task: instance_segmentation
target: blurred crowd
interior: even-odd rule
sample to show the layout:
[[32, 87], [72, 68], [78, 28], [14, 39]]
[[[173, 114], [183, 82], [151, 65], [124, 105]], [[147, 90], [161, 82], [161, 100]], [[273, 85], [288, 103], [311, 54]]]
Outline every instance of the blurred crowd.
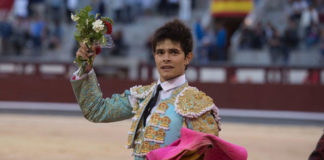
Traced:
[[279, 25], [285, 25], [284, 31], [280, 32], [277, 25], [276, 26], [270, 22], [256, 22], [255, 25], [251, 25], [243, 24], [243, 25], [239, 42], [239, 49], [251, 49], [255, 50], [268, 49], [271, 56], [271, 61], [274, 63], [282, 62], [287, 63], [290, 55], [293, 51], [302, 49], [309, 50], [316, 50], [324, 55], [324, 29], [321, 23], [320, 19], [319, 10], [323, 10], [324, 5], [324, 1], [320, 0], [289, 0], [289, 4], [286, 9], [285, 15], [281, 15], [286, 17], [286, 24], [276, 24]]
[[[0, 56], [25, 55], [36, 57], [50, 50], [54, 51], [60, 49], [64, 46], [63, 42], [73, 29], [73, 24], [70, 18], [71, 13], [77, 10], [85, 4], [90, 4], [93, 9], [93, 14], [98, 13], [102, 15], [112, 17], [117, 24], [126, 25], [130, 25], [136, 21], [140, 16], [176, 16], [189, 24], [192, 24], [191, 12], [198, 6], [198, 0], [93, 0], [89, 1], [69, 0], [15, 0], [9, 16], [0, 12]], [[270, 54], [273, 63], [282, 62], [287, 63], [291, 53], [299, 49], [316, 50], [322, 53], [324, 58], [324, 29], [322, 26], [320, 13], [324, 13], [324, 0], [289, 0], [289, 4], [286, 8], [285, 17], [287, 17], [286, 24], [279, 24], [285, 27], [283, 31], [279, 30], [278, 24], [274, 24], [269, 21], [268, 22], [260, 21], [250, 25], [243, 23], [241, 29], [241, 34], [238, 45], [239, 49], [258, 50], [268, 50]], [[217, 22], [213, 21], [208, 25], [202, 25], [203, 16], [195, 21], [191, 27], [195, 38], [195, 61], [201, 64], [208, 64], [212, 62], [224, 62], [228, 61], [228, 51], [230, 39], [230, 33], [222, 22]], [[119, 28], [115, 28], [112, 37], [116, 46], [108, 50], [104, 50], [105, 54], [112, 56], [127, 55], [130, 44], [127, 44], [123, 30]], [[66, 55], [73, 57], [78, 46], [76, 42], [71, 43], [72, 52]], [[150, 37], [147, 37], [146, 47], [151, 54]]]
[[70, 13], [75, 10], [78, 2], [77, 0], [69, 0], [65, 1], [61, 0], [16, 0], [13, 2], [13, 6], [10, 12], [2, 14], [0, 23], [1, 47], [1, 55], [4, 56], [28, 54], [34, 56], [40, 55], [45, 49], [54, 50], [61, 47], [62, 39], [64, 34], [63, 23], [69, 23]]
[[194, 35], [196, 39], [196, 48], [195, 52], [197, 57], [196, 60], [201, 64], [207, 64], [214, 61], [223, 62], [225, 62], [227, 59], [228, 36], [228, 34], [226, 28], [225, 28], [223, 23], [218, 22], [214, 23], [212, 23], [206, 27], [205, 28], [202, 24], [201, 19], [198, 19], [194, 24], [193, 29]]
[[[72, 12], [73, 12], [88, 4], [92, 7], [93, 14], [98, 13], [101, 15], [112, 17], [117, 24], [131, 24], [140, 16], [155, 14], [166, 16], [176, 16], [182, 9], [180, 16], [182, 16], [182, 20], [190, 20], [190, 12], [192, 7], [195, 7], [196, 0], [93, 0], [89, 1], [69, 0], [13, 0], [13, 8], [7, 13], [0, 10], [0, 56], [17, 56], [24, 55], [37, 56], [49, 50], [56, 50], [62, 47], [63, 40], [68, 34], [67, 33], [72, 31], [70, 26], [74, 26], [70, 17]], [[121, 28], [113, 31], [112, 37], [115, 43], [115, 47], [109, 51], [109, 55], [122, 55], [126, 54], [128, 47], [124, 40], [124, 34]], [[74, 50], [78, 47], [78, 43], [72, 43], [72, 55], [74, 55]]]

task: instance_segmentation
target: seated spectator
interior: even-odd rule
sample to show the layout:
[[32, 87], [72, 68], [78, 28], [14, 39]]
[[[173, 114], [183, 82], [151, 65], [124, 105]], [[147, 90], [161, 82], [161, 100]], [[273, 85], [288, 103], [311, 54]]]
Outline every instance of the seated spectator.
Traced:
[[319, 26], [315, 24], [312, 24], [306, 31], [306, 38], [305, 36], [306, 43], [305, 41], [306, 45], [306, 48], [310, 48], [317, 44], [318, 44], [318, 43], [320, 39], [320, 33]]
[[239, 48], [242, 49], [249, 49], [251, 48], [252, 40], [252, 30], [245, 24], [243, 24], [241, 33], [239, 41]]
[[205, 63], [205, 64], [210, 62], [210, 61], [215, 59], [216, 55], [215, 54], [215, 35], [213, 28], [210, 26], [209, 25], [206, 29], [206, 32], [202, 40], [202, 46], [201, 50], [199, 54], [200, 54], [200, 59], [201, 63]]
[[314, 25], [318, 25], [319, 23], [319, 16], [317, 11], [316, 10], [313, 6], [309, 6], [307, 10], [306, 8], [302, 13], [301, 19], [300, 21], [301, 33], [302, 31], [301, 35], [305, 38], [306, 37], [308, 33], [307, 33], [312, 26], [314, 23]]
[[289, 19], [288, 22], [288, 27], [285, 29], [283, 37], [283, 40], [285, 44], [285, 46], [291, 50], [291, 49], [295, 49], [298, 45], [299, 41], [298, 33], [298, 29], [294, 21], [293, 21]]
[[266, 24], [265, 31], [265, 38], [267, 43], [268, 41], [268, 40], [272, 38], [273, 34], [273, 32], [275, 29], [275, 28], [271, 22], [267, 22]]
[[62, 39], [63, 33], [63, 29], [59, 20], [55, 20], [54, 23], [54, 25], [50, 28], [49, 33], [49, 44], [48, 48], [51, 49], [56, 49], [60, 47]]
[[287, 55], [285, 55], [282, 49], [283, 45], [281, 39], [277, 30], [278, 29], [274, 29], [273, 31], [273, 35], [268, 41], [269, 48], [270, 52], [271, 58], [272, 63], [281, 63], [279, 62], [283, 59], [282, 58], [286, 61], [288, 59]]
[[320, 63], [324, 64], [324, 28], [321, 28], [320, 44], [320, 48], [321, 56]]
[[295, 0], [292, 4], [292, 13], [290, 17], [293, 19], [291, 20], [295, 20], [293, 21], [299, 22], [300, 19], [303, 11], [308, 8], [308, 5], [306, 1], [304, 0]]
[[114, 47], [109, 51], [111, 51], [111, 55], [115, 56], [119, 56], [125, 54], [125, 52], [128, 48], [129, 47], [125, 44], [123, 36], [123, 32], [120, 30], [115, 32], [114, 32], [112, 36], [115, 46], [116, 47]]
[[27, 41], [29, 37], [28, 28], [28, 24], [27, 20], [21, 17], [15, 17], [17, 18], [15, 22], [13, 24], [13, 33], [10, 39], [11, 42], [13, 47], [14, 54], [18, 55], [22, 55], [23, 54], [23, 50]]
[[263, 23], [259, 22], [253, 27], [252, 33], [251, 44], [252, 49], [262, 49], [265, 41], [265, 32], [262, 26], [262, 24]]
[[200, 57], [202, 50], [203, 46], [202, 41], [205, 35], [205, 31], [204, 28], [201, 23], [201, 19], [197, 19], [195, 22], [193, 27], [194, 35], [196, 42], [196, 48], [195, 52], [197, 53], [194, 57], [194, 61], [198, 61], [199, 62], [201, 57]]
[[283, 51], [285, 56], [286, 54], [286, 58], [285, 61], [288, 61], [288, 58], [291, 51], [297, 48], [299, 41], [298, 33], [298, 29], [294, 21], [293, 21], [289, 19], [288, 22], [289, 23], [287, 27], [284, 32], [282, 39], [283, 43]]
[[227, 39], [227, 32], [223, 24], [218, 24], [217, 26], [216, 24], [216, 28], [215, 43], [216, 59], [216, 60], [221, 61], [225, 61], [226, 59], [226, 55]]
[[36, 14], [33, 18], [35, 18], [31, 21], [30, 26], [30, 34], [32, 39], [33, 45], [33, 54], [35, 55], [37, 55], [41, 54], [43, 42], [42, 39], [44, 39], [46, 27], [45, 21], [42, 20], [39, 15]]
[[12, 35], [12, 25], [8, 22], [5, 20], [0, 20], [0, 38], [1, 42], [0, 40], [1, 45], [0, 46], [1, 46], [0, 55], [9, 55], [8, 50], [9, 52], [9, 45], [10, 47], [9, 39]]

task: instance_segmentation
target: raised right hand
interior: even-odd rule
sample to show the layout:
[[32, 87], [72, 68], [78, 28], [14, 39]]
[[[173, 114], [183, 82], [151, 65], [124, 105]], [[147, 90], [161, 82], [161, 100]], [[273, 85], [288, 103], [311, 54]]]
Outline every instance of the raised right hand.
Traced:
[[[87, 60], [91, 57], [89, 56], [96, 56], [96, 52], [95, 54], [96, 50], [96, 46], [93, 45], [90, 51], [90, 48], [89, 50], [85, 43], [80, 43], [80, 46], [76, 53], [76, 57], [78, 57], [78, 56], [82, 57], [83, 60]], [[92, 53], [91, 51], [92, 49]]]
[[[84, 43], [80, 43], [80, 46], [76, 53], [76, 57], [81, 57], [82, 60], [89, 60], [90, 57], [93, 56], [93, 60], [95, 59], [96, 53], [96, 47], [94, 44], [91, 48], [91, 50], [89, 49], [88, 48], [86, 44]], [[85, 69], [85, 73], [86, 72], [88, 73], [92, 68], [92, 66], [88, 65], [87, 65]]]

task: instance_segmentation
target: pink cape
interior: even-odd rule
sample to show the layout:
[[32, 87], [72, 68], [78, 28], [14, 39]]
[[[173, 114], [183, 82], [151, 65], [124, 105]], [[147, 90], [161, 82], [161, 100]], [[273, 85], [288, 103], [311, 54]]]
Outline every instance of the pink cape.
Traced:
[[177, 140], [168, 146], [151, 151], [145, 156], [149, 160], [178, 160], [182, 158], [197, 159], [200, 155], [204, 154], [204, 160], [247, 160], [247, 152], [245, 148], [225, 141], [216, 136], [209, 134], [204, 133], [191, 130], [186, 128], [181, 128], [181, 137]]

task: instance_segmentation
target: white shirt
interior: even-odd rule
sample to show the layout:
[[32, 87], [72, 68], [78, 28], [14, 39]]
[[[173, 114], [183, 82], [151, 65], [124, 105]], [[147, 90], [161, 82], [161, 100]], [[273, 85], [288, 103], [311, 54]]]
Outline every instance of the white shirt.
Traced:
[[184, 74], [180, 76], [175, 78], [161, 83], [160, 79], [158, 82], [158, 84], [161, 84], [162, 89], [159, 93], [159, 95], [157, 101], [155, 105], [152, 109], [150, 114], [149, 115], [146, 120], [146, 124], [150, 123], [148, 122], [149, 118], [150, 120], [151, 114], [156, 108], [160, 102], [162, 100], [170, 97], [171, 96], [173, 91], [177, 88], [182, 85], [186, 82], [185, 74]]
[[171, 96], [171, 95], [174, 90], [175, 89], [180, 86], [186, 82], [185, 74], [182, 75], [175, 78], [164, 82], [158, 81], [158, 84], [161, 84], [162, 89], [159, 94], [159, 95], [158, 99], [156, 103], [157, 105], [160, 101], [161, 100], [165, 99]]
[[[161, 84], [162, 89], [159, 93], [159, 95], [156, 104], [152, 109], [150, 114], [149, 115], [146, 120], [146, 124], [148, 124], [148, 120], [150, 119], [151, 115], [151, 113], [155, 110], [157, 106], [160, 102], [162, 100], [170, 97], [171, 96], [173, 91], [177, 88], [182, 85], [187, 81], [185, 77], [185, 74], [182, 75], [177, 77], [173, 79], [163, 82], [162, 83], [159, 79], [157, 83], [157, 84]], [[129, 101], [132, 107], [136, 103], [137, 99], [133, 96], [129, 96]], [[154, 92], [156, 89], [155, 87]]]

